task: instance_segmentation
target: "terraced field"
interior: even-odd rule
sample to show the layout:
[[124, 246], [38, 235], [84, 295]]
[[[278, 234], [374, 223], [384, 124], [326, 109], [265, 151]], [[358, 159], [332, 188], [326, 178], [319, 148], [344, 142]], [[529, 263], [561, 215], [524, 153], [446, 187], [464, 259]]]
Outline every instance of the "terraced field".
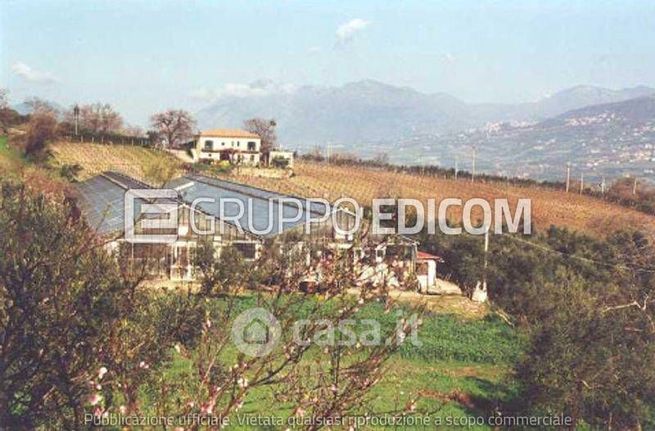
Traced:
[[144, 169], [148, 164], [153, 163], [163, 158], [166, 162], [181, 166], [183, 162], [168, 153], [138, 146], [124, 145], [106, 145], [100, 144], [59, 142], [51, 147], [57, 164], [79, 164], [83, 168], [78, 177], [82, 180], [94, 176], [101, 172], [109, 170], [117, 170], [140, 180], [144, 180]]
[[[484, 199], [507, 198], [512, 208], [518, 198], [530, 198], [532, 202], [532, 215], [533, 221], [538, 229], [545, 229], [552, 225], [565, 226], [571, 229], [595, 235], [603, 235], [616, 230], [629, 227], [638, 228], [655, 233], [655, 217], [591, 197], [537, 187], [526, 187], [508, 186], [504, 184], [472, 182], [465, 180], [456, 180], [379, 170], [362, 167], [354, 168], [304, 162], [297, 162], [295, 168], [296, 176], [285, 179], [245, 177], [235, 179], [261, 187], [301, 196], [314, 196], [334, 199], [344, 196], [354, 197], [363, 205], [370, 206], [372, 199], [378, 197], [400, 197], [417, 199], [424, 202], [430, 198], [441, 200], [447, 198], [460, 198], [464, 200], [480, 197]], [[457, 219], [462, 215], [453, 211], [452, 216]]]

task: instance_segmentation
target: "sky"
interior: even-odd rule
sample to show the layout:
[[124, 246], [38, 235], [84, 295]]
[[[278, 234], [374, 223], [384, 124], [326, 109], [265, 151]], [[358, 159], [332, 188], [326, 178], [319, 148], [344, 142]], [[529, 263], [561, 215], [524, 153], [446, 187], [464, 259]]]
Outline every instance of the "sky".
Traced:
[[34, 95], [64, 105], [101, 101], [113, 104], [133, 124], [146, 125], [150, 114], [171, 107], [197, 110], [221, 96], [261, 94], [276, 91], [291, 91], [301, 85], [335, 86], [364, 79], [375, 79], [392, 85], [409, 86], [426, 93], [446, 92], [467, 102], [496, 102], [511, 103], [536, 100], [568, 87], [581, 84], [620, 88], [642, 85], [655, 86], [655, 2], [643, 0], [635, 1], [528, 1], [294, 1], [128, 1], [0, 0], [0, 87], [9, 88], [12, 104]]

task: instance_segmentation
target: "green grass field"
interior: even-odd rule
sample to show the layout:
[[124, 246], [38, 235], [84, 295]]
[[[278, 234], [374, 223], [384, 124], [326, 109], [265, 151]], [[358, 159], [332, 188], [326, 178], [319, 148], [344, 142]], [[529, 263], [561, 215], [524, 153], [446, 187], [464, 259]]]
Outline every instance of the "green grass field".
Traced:
[[8, 173], [15, 170], [19, 166], [21, 166], [24, 162], [19, 152], [14, 148], [9, 145], [8, 138], [7, 136], [0, 136], [0, 169], [5, 172]]
[[[412, 399], [418, 398], [416, 416], [430, 415], [433, 421], [441, 420], [444, 424], [447, 419], [489, 415], [497, 405], [510, 401], [516, 396], [517, 389], [511, 373], [512, 366], [519, 357], [525, 344], [524, 338], [501, 320], [490, 316], [477, 320], [463, 320], [454, 315], [432, 314], [425, 315], [418, 336], [420, 347], [405, 343], [386, 365], [387, 370], [383, 379], [369, 395], [368, 411], [375, 415], [401, 410]], [[291, 408], [276, 401], [273, 395], [274, 387], [252, 389], [239, 414], [288, 417]], [[174, 360], [164, 372], [182, 384], [193, 381], [193, 369], [189, 360], [175, 354]], [[358, 313], [357, 318], [375, 318], [383, 329], [391, 329], [395, 323], [395, 310], [385, 314], [381, 304], [370, 304]], [[147, 390], [142, 393], [142, 406], [153, 406], [157, 404], [158, 394]], [[239, 300], [239, 309], [246, 309], [255, 305], [251, 297]], [[227, 364], [234, 361], [234, 351], [225, 352], [223, 359]], [[246, 426], [239, 427], [233, 419], [229, 429], [254, 429]], [[314, 360], [322, 353], [317, 350], [309, 355], [308, 360]], [[298, 318], [306, 317], [301, 308], [297, 312]], [[216, 300], [217, 309], [221, 308], [221, 300]], [[486, 427], [471, 427], [471, 429], [491, 429]], [[405, 427], [399, 429], [419, 429], [423, 428]]]

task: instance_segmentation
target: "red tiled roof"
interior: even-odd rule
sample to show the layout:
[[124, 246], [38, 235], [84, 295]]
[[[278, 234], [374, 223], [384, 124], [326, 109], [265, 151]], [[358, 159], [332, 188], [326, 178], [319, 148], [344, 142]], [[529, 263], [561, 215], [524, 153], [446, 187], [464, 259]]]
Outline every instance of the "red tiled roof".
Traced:
[[443, 262], [443, 259], [440, 257], [426, 252], [420, 251], [418, 251], [417, 255], [417, 259], [422, 260], [434, 260], [439, 262]]
[[214, 137], [237, 138], [260, 138], [258, 135], [244, 130], [238, 129], [211, 129], [200, 132], [200, 136], [207, 137]]

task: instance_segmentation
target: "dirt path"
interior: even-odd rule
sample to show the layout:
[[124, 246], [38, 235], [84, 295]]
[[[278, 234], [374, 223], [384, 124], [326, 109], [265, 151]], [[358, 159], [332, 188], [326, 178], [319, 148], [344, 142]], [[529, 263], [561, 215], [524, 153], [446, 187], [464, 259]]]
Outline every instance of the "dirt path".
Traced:
[[[391, 300], [398, 302], [415, 305], [425, 305], [427, 310], [435, 313], [444, 314], [453, 314], [468, 319], [480, 319], [486, 316], [489, 312], [489, 308], [488, 304], [482, 304], [471, 301], [469, 298], [459, 295], [429, 295], [423, 294], [413, 291], [406, 291], [394, 289], [390, 291]], [[351, 288], [348, 291], [355, 295], [359, 295], [359, 288]]]

